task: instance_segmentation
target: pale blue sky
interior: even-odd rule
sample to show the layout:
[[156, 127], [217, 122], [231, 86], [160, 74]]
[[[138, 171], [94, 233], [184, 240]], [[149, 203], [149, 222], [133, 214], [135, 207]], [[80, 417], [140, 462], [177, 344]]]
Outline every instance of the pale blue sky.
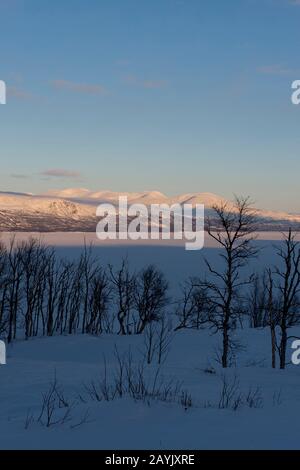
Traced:
[[291, 105], [291, 82], [300, 78], [300, 2], [282, 0], [0, 0], [0, 79], [5, 80], [10, 90], [7, 106], [0, 106], [0, 149], [1, 161], [0, 190], [42, 192], [55, 188], [84, 187], [94, 190], [107, 189], [119, 191], [159, 190], [170, 195], [189, 192], [214, 192], [229, 198], [234, 193], [249, 195], [262, 207], [300, 212], [299, 189], [300, 159], [300, 106]]

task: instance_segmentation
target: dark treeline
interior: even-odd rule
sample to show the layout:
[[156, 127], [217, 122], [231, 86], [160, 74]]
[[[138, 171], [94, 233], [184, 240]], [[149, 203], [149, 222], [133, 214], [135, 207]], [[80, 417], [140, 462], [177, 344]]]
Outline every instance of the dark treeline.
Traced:
[[238, 347], [236, 329], [248, 325], [253, 328], [269, 328], [273, 368], [278, 358], [280, 368], [285, 369], [290, 327], [300, 324], [300, 253], [299, 244], [291, 230], [283, 239], [277, 252], [275, 267], [266, 267], [259, 276], [245, 272], [244, 268], [249, 266], [248, 260], [258, 255], [256, 244], [252, 243], [255, 239], [255, 216], [250, 207], [247, 199], [237, 199], [235, 209], [219, 206], [213, 209], [220, 224], [207, 220], [207, 232], [221, 247], [222, 267], [217, 268], [207, 261], [205, 277], [194, 278], [186, 281], [174, 298], [170, 296], [168, 283], [163, 273], [152, 264], [137, 272], [132, 271], [126, 259], [117, 267], [111, 266], [103, 267], [93, 255], [92, 247], [85, 246], [79, 258], [71, 261], [58, 258], [54, 248], [46, 246], [35, 238], [18, 244], [13, 237], [7, 247], [0, 244], [0, 335], [10, 343], [17, 338], [74, 334], [112, 334], [131, 335], [144, 333], [149, 361], [153, 355], [154, 334], [158, 339], [160, 354], [168, 343], [168, 331], [172, 330], [209, 328], [213, 333], [219, 332], [222, 339], [219, 360], [224, 368], [231, 366], [231, 358]]
[[44, 245], [37, 238], [17, 244], [13, 237], [8, 248], [0, 245], [0, 335], [6, 338], [9, 343], [19, 337], [51, 336], [55, 335], [85, 333], [98, 335], [103, 333], [134, 334], [141, 334], [149, 323], [162, 321], [168, 300], [168, 284], [161, 272], [153, 266], [149, 266], [137, 273], [130, 272], [127, 260], [123, 260], [121, 265], [117, 270], [110, 266], [105, 270], [93, 256], [91, 247], [84, 247], [79, 259], [71, 261], [58, 259], [54, 249]]

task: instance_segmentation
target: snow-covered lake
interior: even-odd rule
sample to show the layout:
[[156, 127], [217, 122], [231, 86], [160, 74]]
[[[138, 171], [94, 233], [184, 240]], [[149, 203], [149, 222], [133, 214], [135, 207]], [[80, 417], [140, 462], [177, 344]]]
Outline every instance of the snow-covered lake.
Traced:
[[[104, 266], [111, 264], [115, 266], [119, 266], [123, 258], [127, 258], [132, 269], [138, 270], [150, 264], [155, 264], [164, 272], [172, 287], [192, 276], [201, 276], [205, 269], [204, 257], [214, 262], [216, 266], [220, 266], [221, 260], [219, 256], [220, 250], [215, 241], [206, 235], [204, 249], [197, 251], [186, 251], [183, 242], [177, 241], [148, 241], [144, 242], [116, 241], [99, 241], [94, 233], [46, 233], [42, 234], [32, 233], [15, 233], [16, 240], [25, 240], [31, 237], [40, 238], [45, 244], [55, 247], [59, 256], [69, 258], [79, 257], [84, 244], [92, 244], [94, 256], [98, 258], [100, 263]], [[282, 234], [277, 232], [259, 232], [255, 243], [260, 249], [258, 258], [251, 261], [247, 270], [257, 272], [278, 262], [276, 258], [276, 251], [282, 239]], [[6, 243], [12, 238], [12, 233], [2, 233], [0, 239]]]

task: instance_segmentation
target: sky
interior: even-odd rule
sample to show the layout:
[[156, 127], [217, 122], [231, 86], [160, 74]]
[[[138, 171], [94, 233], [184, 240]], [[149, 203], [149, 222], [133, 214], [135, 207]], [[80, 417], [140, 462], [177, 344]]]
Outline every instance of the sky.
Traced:
[[291, 103], [291, 83], [300, 78], [300, 0], [0, 0], [0, 80], [5, 80], [8, 90], [7, 105], [0, 105], [0, 190], [39, 193], [61, 188], [82, 187], [92, 190], [135, 191], [157, 190], [171, 196], [191, 192], [212, 192], [231, 199], [234, 194], [250, 196], [258, 207], [300, 213], [299, 185], [300, 165], [300, 107]]

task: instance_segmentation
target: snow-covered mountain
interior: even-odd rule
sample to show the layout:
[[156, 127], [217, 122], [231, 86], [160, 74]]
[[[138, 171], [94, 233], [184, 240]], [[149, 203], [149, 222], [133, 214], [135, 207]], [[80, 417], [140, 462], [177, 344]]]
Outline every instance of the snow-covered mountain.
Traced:
[[[84, 188], [73, 188], [55, 191], [40, 195], [21, 193], [0, 192], [0, 231], [39, 231], [43, 232], [64, 231], [80, 231], [85, 232], [94, 231], [97, 223], [96, 208], [100, 203], [108, 203], [118, 206], [119, 196], [127, 196], [129, 204], [139, 203], [147, 205], [156, 204], [204, 204], [207, 212], [215, 205], [226, 201], [223, 197], [210, 193], [193, 193], [180, 195], [176, 197], [169, 197], [158, 191], [150, 191], [130, 193], [120, 193], [109, 191], [92, 192]], [[285, 230], [291, 226], [296, 230], [300, 230], [300, 214], [292, 214], [281, 212], [258, 210], [261, 230]]]
[[27, 194], [11, 193], [0, 193], [0, 231], [40, 231], [44, 232], [53, 231], [65, 231], [72, 230], [85, 231], [90, 231], [95, 229], [95, 209], [92, 205], [77, 203], [67, 199], [53, 197], [37, 196]]
[[169, 197], [158, 191], [132, 192], [121, 192], [103, 191], [93, 192], [83, 188], [70, 188], [72, 189], [54, 190], [45, 194], [46, 197], [53, 197], [88, 202], [97, 201], [97, 203], [106, 202], [118, 205], [118, 200], [120, 196], [127, 196], [129, 204], [138, 203], [142, 203], [148, 205], [165, 203], [170, 204], [177, 203], [184, 204], [182, 203], [191, 204], [203, 204], [208, 207], [211, 207], [215, 204], [217, 204], [225, 200], [221, 197], [211, 193], [193, 193], [185, 194], [174, 197]]

